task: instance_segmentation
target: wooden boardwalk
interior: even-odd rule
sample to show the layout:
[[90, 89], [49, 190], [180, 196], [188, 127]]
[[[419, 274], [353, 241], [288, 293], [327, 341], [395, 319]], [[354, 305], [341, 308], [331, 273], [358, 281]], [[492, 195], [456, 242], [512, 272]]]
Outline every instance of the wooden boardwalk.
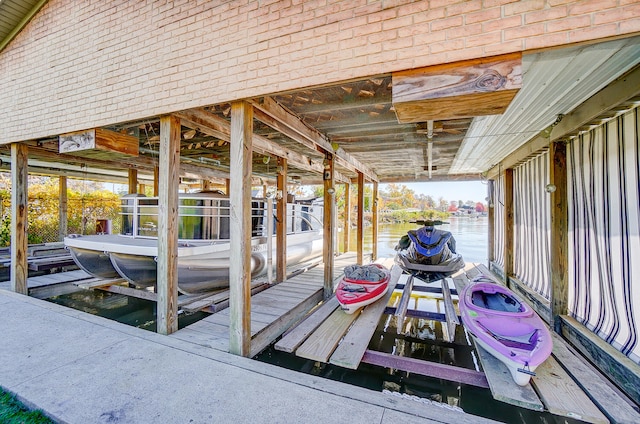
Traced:
[[[324, 272], [322, 266], [318, 266], [283, 282], [272, 286], [252, 296], [251, 301], [251, 322], [252, 344], [250, 356], [254, 356], [272, 343], [284, 332], [300, 320], [323, 299], [323, 286]], [[170, 337], [180, 339], [188, 342], [221, 350], [228, 351], [229, 345], [229, 331], [230, 313], [228, 309], [224, 309], [209, 316], [174, 333]], [[334, 263], [334, 267], [336, 279], [340, 277], [345, 266], [356, 263], [356, 253], [349, 252], [336, 258]]]

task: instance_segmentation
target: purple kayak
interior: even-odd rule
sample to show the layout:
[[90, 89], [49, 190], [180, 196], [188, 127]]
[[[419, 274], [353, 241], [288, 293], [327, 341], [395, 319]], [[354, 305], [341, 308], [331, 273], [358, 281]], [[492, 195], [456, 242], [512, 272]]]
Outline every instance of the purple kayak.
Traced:
[[523, 386], [528, 383], [536, 368], [548, 358], [552, 350], [552, 340], [551, 335], [546, 325], [530, 306], [524, 302], [506, 287], [488, 281], [488, 277], [480, 277], [464, 288], [460, 294], [459, 303], [460, 314], [465, 328], [473, 335], [476, 342], [491, 354], [506, 365], [516, 383]]

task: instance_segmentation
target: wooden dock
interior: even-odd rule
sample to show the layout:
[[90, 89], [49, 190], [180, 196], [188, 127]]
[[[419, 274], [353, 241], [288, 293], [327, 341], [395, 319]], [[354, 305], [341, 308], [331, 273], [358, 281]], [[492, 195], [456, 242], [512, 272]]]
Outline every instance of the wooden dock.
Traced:
[[[297, 326], [285, 334], [275, 345], [276, 349], [304, 358], [352, 369], [357, 369], [360, 363], [367, 363], [481, 387], [489, 388], [495, 399], [520, 407], [593, 423], [624, 422], [637, 422], [639, 416], [635, 410], [621, 398], [615, 400], [616, 394], [611, 389], [607, 390], [602, 378], [591, 371], [586, 376], [583, 363], [559, 336], [555, 338], [553, 355], [536, 370], [537, 375], [532, 378], [532, 383], [524, 387], [515, 385], [505, 365], [476, 345], [476, 350], [483, 370], [473, 370], [389, 354], [367, 349], [369, 343], [383, 313], [393, 314], [400, 319], [420, 313], [408, 307], [413, 288], [441, 294], [445, 313], [433, 313], [431, 318], [443, 321], [443, 337], [451, 340], [456, 326], [460, 324], [452, 296], [460, 291], [475, 276], [480, 273], [491, 275], [486, 267], [471, 265], [451, 279], [443, 279], [441, 290], [429, 287], [415, 287], [410, 276], [400, 274], [399, 268], [393, 268], [390, 289], [402, 290], [401, 299], [393, 304], [387, 304], [392, 297], [391, 290], [384, 299], [366, 307], [358, 314], [348, 315], [339, 310], [337, 300], [333, 297]], [[581, 373], [588, 381], [579, 381], [578, 377]], [[583, 390], [587, 385], [591, 390]]]
[[[252, 296], [251, 301], [251, 322], [252, 346], [250, 356], [254, 356], [271, 344], [288, 329], [298, 322], [323, 299], [323, 267], [315, 267], [301, 274], [288, 279], [284, 282], [269, 287]], [[225, 351], [229, 350], [229, 326], [230, 320], [229, 309], [224, 309], [209, 316], [174, 333], [170, 337]], [[356, 263], [356, 253], [349, 252], [338, 257], [334, 261], [334, 267], [336, 279], [340, 277], [345, 266]]]

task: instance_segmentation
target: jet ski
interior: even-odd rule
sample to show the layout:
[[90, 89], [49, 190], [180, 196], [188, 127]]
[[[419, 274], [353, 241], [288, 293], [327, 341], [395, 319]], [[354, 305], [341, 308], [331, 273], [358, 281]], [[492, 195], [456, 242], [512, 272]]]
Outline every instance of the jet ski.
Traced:
[[415, 222], [423, 226], [415, 230], [410, 230], [400, 240], [395, 248], [397, 252], [395, 261], [404, 271], [417, 277], [427, 282], [441, 279], [453, 274], [465, 266], [462, 256], [456, 252], [456, 246], [455, 239], [451, 233], [447, 231], [436, 229], [435, 226], [446, 223], [441, 221], [419, 220]]

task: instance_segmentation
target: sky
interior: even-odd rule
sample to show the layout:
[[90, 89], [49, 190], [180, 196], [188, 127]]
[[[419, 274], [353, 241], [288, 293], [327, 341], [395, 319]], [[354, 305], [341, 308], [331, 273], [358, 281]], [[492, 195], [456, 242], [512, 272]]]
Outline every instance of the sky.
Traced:
[[[476, 202], [486, 203], [487, 191], [487, 184], [480, 181], [453, 181], [451, 182], [434, 182], [406, 183], [400, 184], [406, 186], [417, 194], [431, 195], [436, 201], [441, 197], [449, 201], [456, 201], [461, 200], [465, 202], [470, 200]], [[383, 190], [386, 185], [381, 183], [378, 190]]]

